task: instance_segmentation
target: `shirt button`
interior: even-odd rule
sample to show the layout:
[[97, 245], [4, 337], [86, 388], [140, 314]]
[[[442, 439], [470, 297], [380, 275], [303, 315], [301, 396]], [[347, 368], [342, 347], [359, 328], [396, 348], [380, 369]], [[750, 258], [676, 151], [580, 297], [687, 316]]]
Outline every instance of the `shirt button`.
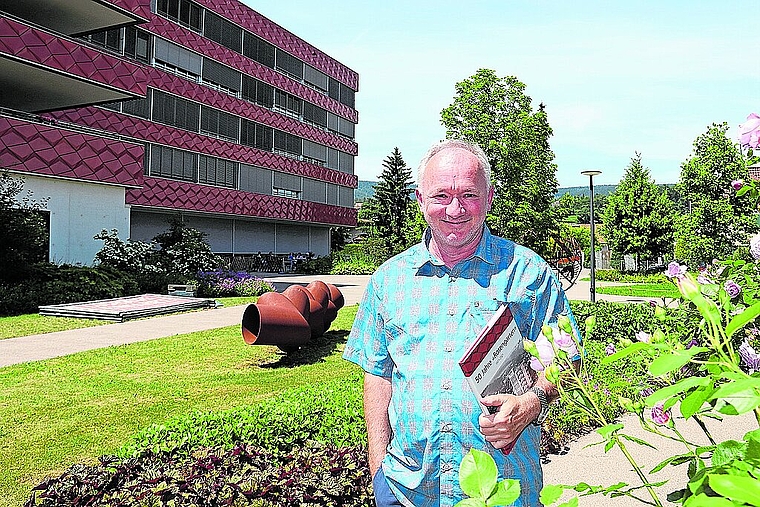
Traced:
[[452, 352], [453, 348], [450, 346], [445, 346], [444, 349], [447, 352]]
[[449, 309], [451, 310], [448, 310], [448, 315], [450, 316], [454, 316], [455, 313], [453, 309]]
[[452, 430], [452, 424], [450, 423], [444, 423], [442, 426], [442, 431], [445, 432], [451, 432]]
[[445, 381], [441, 383], [441, 388], [445, 390], [449, 390], [451, 388], [451, 384], [449, 381]]

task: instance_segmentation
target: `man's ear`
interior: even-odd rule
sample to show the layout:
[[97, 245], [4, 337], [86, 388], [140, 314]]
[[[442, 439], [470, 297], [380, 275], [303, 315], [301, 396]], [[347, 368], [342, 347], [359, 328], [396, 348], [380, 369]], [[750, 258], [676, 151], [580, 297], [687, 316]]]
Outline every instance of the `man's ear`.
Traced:
[[491, 209], [492, 203], [494, 196], [494, 187], [492, 186], [489, 187], [488, 196], [488, 211], [492, 210]]
[[415, 194], [417, 202], [422, 209], [423, 202], [422, 201], [422, 195], [419, 189], [415, 189]]

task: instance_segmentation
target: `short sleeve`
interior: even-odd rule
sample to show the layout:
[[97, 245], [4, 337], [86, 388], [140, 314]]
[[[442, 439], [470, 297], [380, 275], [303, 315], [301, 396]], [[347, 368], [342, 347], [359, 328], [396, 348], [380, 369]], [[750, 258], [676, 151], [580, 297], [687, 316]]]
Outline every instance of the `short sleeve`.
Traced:
[[343, 353], [343, 358], [360, 366], [365, 372], [382, 377], [390, 377], [392, 373], [393, 363], [388, 354], [384, 320], [382, 316], [382, 299], [381, 294], [377, 289], [378, 284], [377, 277], [373, 275], [369, 282], [358, 308], [356, 316]]

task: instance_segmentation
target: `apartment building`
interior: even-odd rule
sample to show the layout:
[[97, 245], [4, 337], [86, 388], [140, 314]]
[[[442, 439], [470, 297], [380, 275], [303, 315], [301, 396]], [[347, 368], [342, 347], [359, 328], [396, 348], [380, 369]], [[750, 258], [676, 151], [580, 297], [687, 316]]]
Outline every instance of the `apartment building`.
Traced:
[[312, 252], [317, 255], [329, 254], [331, 227], [356, 225], [354, 160], [359, 148], [355, 141], [357, 73], [237, 0], [27, 0], [23, 2], [0, 0], [0, 166], [23, 178], [36, 199], [47, 198], [51, 261], [90, 264], [103, 243], [92, 238], [101, 230], [117, 229], [122, 239], [148, 240], [167, 229], [170, 218], [180, 215], [186, 224], [205, 232], [214, 252], [241, 257], [259, 252]]

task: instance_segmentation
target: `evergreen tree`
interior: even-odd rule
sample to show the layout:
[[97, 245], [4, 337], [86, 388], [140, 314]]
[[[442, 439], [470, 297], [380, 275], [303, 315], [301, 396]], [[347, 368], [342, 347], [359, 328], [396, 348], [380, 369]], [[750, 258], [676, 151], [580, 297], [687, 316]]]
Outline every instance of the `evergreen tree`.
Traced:
[[25, 183], [23, 177], [12, 177], [8, 171], [2, 170], [0, 174], [0, 265], [10, 269], [0, 270], [0, 280], [13, 281], [23, 279], [27, 274], [28, 269], [32, 264], [43, 262], [47, 259], [48, 235], [46, 224], [42, 212], [47, 204], [48, 199], [37, 201], [32, 198], [32, 192], [27, 190], [26, 195], [19, 199], [18, 195], [22, 194]]
[[664, 256], [672, 252], [673, 234], [673, 206], [666, 192], [654, 182], [648, 169], [643, 167], [640, 154], [636, 153], [616, 189], [609, 197], [603, 218], [606, 238], [612, 251], [620, 256], [627, 255], [635, 256], [636, 264], [641, 271], [643, 267], [641, 261], [645, 259], [655, 259], [660, 256]]
[[753, 217], [755, 210], [750, 199], [736, 196], [731, 187], [732, 180], [745, 180], [749, 179], [748, 170], [737, 145], [727, 137], [728, 126], [726, 122], [719, 124], [712, 124], [705, 133], [699, 136], [694, 144], [694, 153], [682, 164], [678, 187], [683, 214], [676, 221], [675, 244], [675, 256], [693, 267], [710, 262], [715, 258], [731, 257], [738, 245], [746, 243], [746, 235], [757, 230]]
[[553, 204], [558, 185], [553, 153], [549, 145], [549, 137], [553, 135], [542, 103], [536, 112], [531, 108], [531, 98], [525, 94], [525, 85], [515, 77], [498, 78], [493, 70], [481, 69], [474, 75], [455, 85], [456, 94], [452, 104], [442, 111], [441, 120], [446, 130], [446, 137], [473, 141], [483, 148], [491, 163], [495, 199], [486, 221], [493, 232], [527, 246], [544, 255], [548, 252], [549, 238], [558, 236], [559, 222]]
[[397, 146], [390, 155], [383, 161], [383, 169], [378, 182], [375, 186], [374, 196], [363, 205], [362, 209], [366, 208], [365, 215], [370, 221], [374, 230], [379, 238], [381, 238], [389, 252], [394, 253], [399, 252], [408, 246], [407, 235], [408, 222], [413, 218], [412, 212], [415, 204], [410, 197], [413, 188], [412, 172], [403, 159]]

